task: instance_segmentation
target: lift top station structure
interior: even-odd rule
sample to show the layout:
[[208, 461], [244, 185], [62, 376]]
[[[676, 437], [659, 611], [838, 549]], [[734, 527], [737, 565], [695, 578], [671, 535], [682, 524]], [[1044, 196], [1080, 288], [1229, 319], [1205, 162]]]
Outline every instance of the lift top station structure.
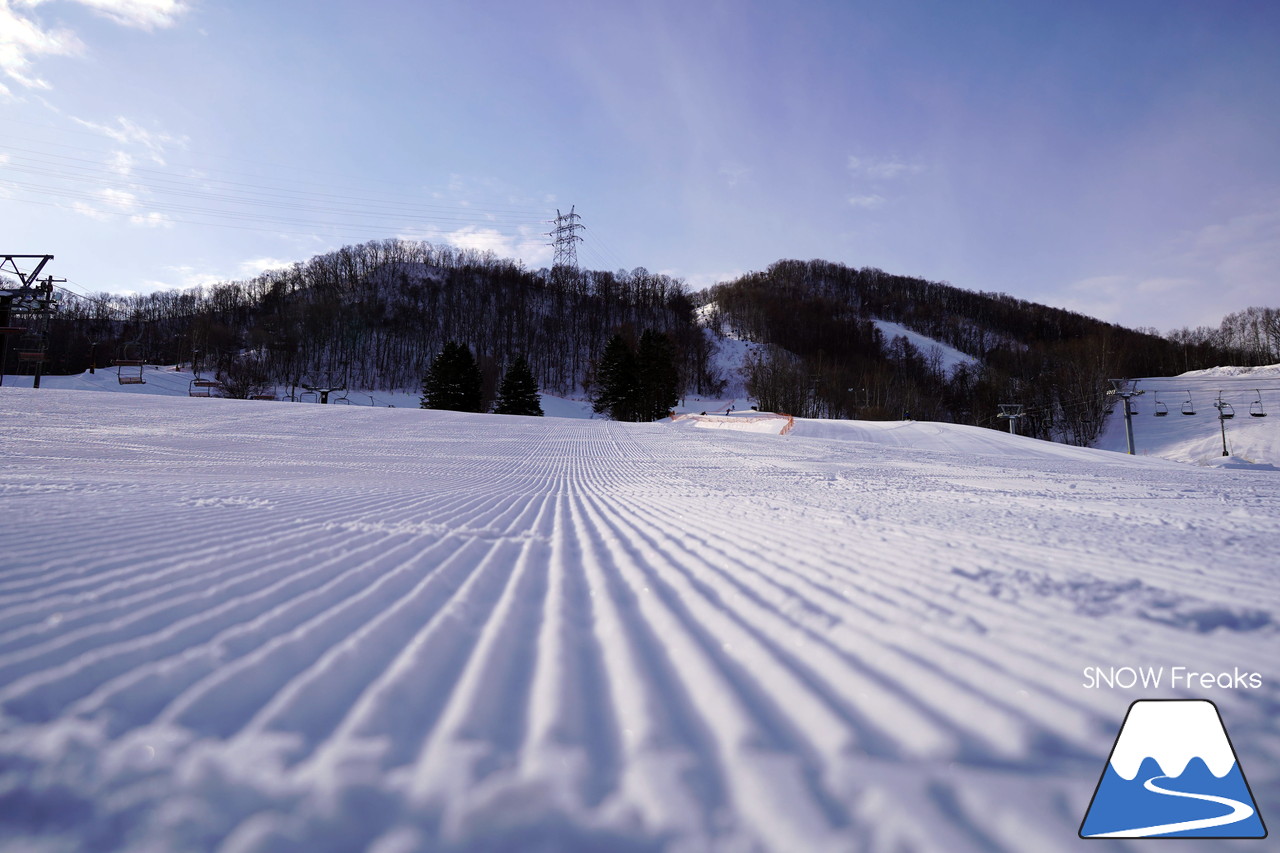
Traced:
[[[54, 255], [38, 255], [0, 254], [0, 275], [17, 277], [17, 287], [11, 281], [0, 277], [0, 385], [3, 381], [11, 335], [18, 338], [17, 352], [20, 369], [31, 368], [34, 377], [33, 388], [39, 388], [48, 342], [47, 328], [49, 319], [56, 313], [60, 303], [54, 294], [54, 284], [66, 281], [48, 276], [42, 281], [39, 276]], [[24, 273], [23, 266], [32, 268]]]

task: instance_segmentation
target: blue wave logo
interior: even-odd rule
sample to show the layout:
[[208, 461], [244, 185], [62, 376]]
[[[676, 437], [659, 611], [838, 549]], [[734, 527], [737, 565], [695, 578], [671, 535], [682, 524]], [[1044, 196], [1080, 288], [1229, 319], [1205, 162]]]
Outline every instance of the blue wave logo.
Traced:
[[1207, 700], [1138, 700], [1131, 705], [1079, 831], [1081, 838], [1266, 838], [1267, 831], [1215, 705]]

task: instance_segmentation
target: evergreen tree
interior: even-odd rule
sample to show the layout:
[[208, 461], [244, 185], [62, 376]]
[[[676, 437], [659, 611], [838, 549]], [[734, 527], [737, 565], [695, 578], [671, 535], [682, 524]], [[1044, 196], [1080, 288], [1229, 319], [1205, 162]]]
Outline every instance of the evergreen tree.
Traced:
[[607, 343], [598, 366], [596, 383], [598, 391], [592, 409], [598, 414], [606, 414], [616, 421], [636, 421], [636, 399], [638, 386], [635, 355], [626, 340], [619, 334], [615, 334]]
[[523, 356], [519, 356], [513, 362], [504, 376], [499, 389], [497, 402], [494, 411], [499, 414], [539, 416], [544, 416], [539, 400], [537, 383], [527, 362]]
[[673, 346], [667, 335], [647, 329], [640, 338], [636, 359], [637, 389], [635, 406], [638, 420], [651, 421], [667, 417], [679, 401], [679, 379]]
[[450, 340], [433, 361], [423, 383], [421, 409], [442, 409], [465, 412], [482, 412], [482, 375], [469, 348]]

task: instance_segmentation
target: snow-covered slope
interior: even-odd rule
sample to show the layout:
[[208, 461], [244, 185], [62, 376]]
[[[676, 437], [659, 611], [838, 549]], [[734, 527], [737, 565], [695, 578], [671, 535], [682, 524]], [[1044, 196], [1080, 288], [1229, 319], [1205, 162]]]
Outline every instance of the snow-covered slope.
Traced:
[[[103, 368], [92, 374], [43, 376], [41, 383], [41, 389], [81, 390], [168, 397], [188, 397], [192, 389], [191, 381], [198, 377], [189, 370], [167, 366], [147, 365], [143, 371], [144, 382], [140, 384], [120, 384], [115, 368]], [[419, 408], [421, 392], [352, 389], [346, 392], [335, 392], [331, 398], [331, 405], [340, 399], [345, 405], [383, 407]], [[580, 400], [573, 400], [540, 393], [540, 400], [545, 415], [554, 417], [589, 418], [593, 416], [591, 403]], [[32, 389], [33, 377], [8, 375], [4, 377], [4, 387]], [[288, 391], [282, 386], [271, 390], [282, 401]], [[316, 402], [313, 394], [309, 402]]]
[[[1146, 392], [1132, 401], [1137, 413], [1133, 419], [1135, 453], [1204, 465], [1268, 465], [1280, 467], [1280, 365], [1252, 368], [1228, 367], [1188, 373], [1172, 377], [1155, 377], [1138, 380], [1137, 389]], [[1122, 407], [1116, 406], [1095, 446], [1123, 453], [1127, 448]], [[1219, 421], [1215, 403], [1220, 397], [1235, 415], [1224, 423]], [[1181, 414], [1188, 400], [1195, 415]], [[1229, 458], [1223, 458], [1223, 425]], [[1159, 417], [1154, 413], [1163, 407], [1169, 413]], [[1250, 412], [1265, 411], [1266, 417], [1255, 417]]]
[[945, 374], [950, 375], [956, 367], [962, 364], [973, 367], [981, 363], [979, 359], [958, 350], [946, 344], [911, 330], [901, 324], [882, 320], [873, 320], [882, 333], [887, 343], [897, 337], [905, 337], [927, 360], [935, 356], [939, 359], [939, 364]]
[[0, 513], [0, 848], [19, 850], [413, 851], [488, 850], [1069, 851], [1126, 707], [1140, 696], [1206, 696], [1197, 689], [1089, 689], [1086, 666], [1184, 666], [1198, 672], [1259, 671], [1261, 689], [1213, 691], [1264, 816], [1280, 812], [1280, 737], [1274, 723], [1280, 650], [1280, 475], [1198, 467], [972, 431], [889, 425], [838, 437], [802, 422], [786, 437], [649, 424], [0, 388]]

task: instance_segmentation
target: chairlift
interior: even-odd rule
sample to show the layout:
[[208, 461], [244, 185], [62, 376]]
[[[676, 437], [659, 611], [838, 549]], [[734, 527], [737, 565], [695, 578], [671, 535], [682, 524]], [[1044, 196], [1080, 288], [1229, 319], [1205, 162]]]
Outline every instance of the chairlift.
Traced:
[[1153, 405], [1154, 409], [1154, 415], [1158, 417], [1168, 416], [1168, 409], [1165, 403], [1159, 400], [1158, 393], [1157, 391]]
[[1265, 411], [1263, 407], [1260, 391], [1260, 389], [1256, 389], [1258, 395], [1258, 399], [1251, 403], [1249, 415], [1253, 417], [1265, 417], [1267, 413]]
[[1188, 399], [1182, 404], [1181, 411], [1181, 415], [1195, 415], [1196, 411], [1193, 404], [1189, 390], [1188, 393]]
[[189, 382], [189, 396], [194, 397], [212, 397], [212, 390], [219, 385], [218, 380], [202, 378], [197, 376]]
[[18, 357], [20, 362], [35, 365], [45, 362], [46, 357], [47, 343], [47, 336], [42, 332], [36, 329], [28, 328], [19, 340], [18, 347]]
[[146, 384], [143, 376], [144, 360], [141, 353], [141, 344], [137, 341], [125, 343], [121, 357], [113, 360], [113, 365], [117, 367], [117, 376], [119, 384]]
[[1234, 409], [1230, 403], [1222, 400], [1220, 396], [1214, 405], [1219, 411], [1219, 417], [1224, 420], [1234, 418]]

